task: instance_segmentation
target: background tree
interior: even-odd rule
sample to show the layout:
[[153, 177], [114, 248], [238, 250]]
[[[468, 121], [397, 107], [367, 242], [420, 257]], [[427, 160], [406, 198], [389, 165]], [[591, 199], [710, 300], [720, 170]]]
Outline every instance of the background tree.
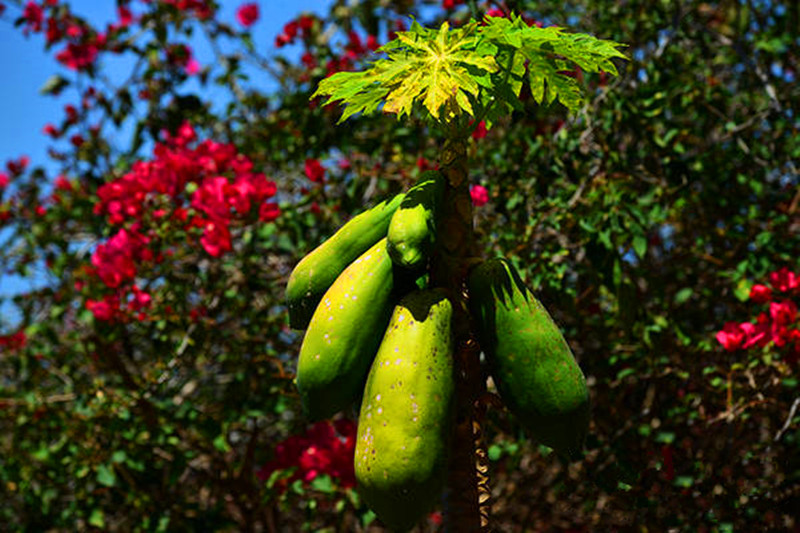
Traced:
[[[476, 129], [466, 147], [478, 233], [486, 254], [511, 257], [562, 327], [588, 378], [594, 407], [586, 459], [567, 467], [527, 437], [504, 412], [490, 408], [486, 426], [495, 530], [520, 531], [690, 527], [710, 531], [792, 529], [798, 497], [797, 328], [798, 188], [798, 7], [770, 2], [512, 2], [501, 4], [339, 2], [326, 14], [297, 14], [268, 53], [253, 44], [247, 28], [255, 19], [252, 7], [232, 22], [220, 21], [212, 1], [120, 2], [119, 19], [104, 28], [93, 27], [61, 2], [5, 3], [4, 17], [44, 40], [70, 74], [54, 77], [47, 88], [76, 98], [50, 129], [60, 173], [54, 177], [24, 160], [9, 161], [0, 175], [3, 271], [48, 280], [45, 287], [12, 298], [23, 319], [0, 332], [1, 521], [12, 529], [156, 529], [379, 530], [353, 488], [348, 456], [352, 451], [353, 425], [346, 418], [309, 428], [302, 418], [291, 381], [300, 337], [287, 328], [282, 292], [291, 266], [352, 214], [407, 185], [440, 154], [424, 121], [399, 124], [389, 116], [361, 117], [337, 129], [340, 112], [308, 97], [327, 74], [358, 67], [391, 32], [408, 27], [412, 13], [428, 27], [446, 18], [457, 27], [474, 11], [500, 16], [514, 11], [543, 26], [558, 25], [627, 44], [630, 60], [617, 80], [577, 71], [572, 74], [591, 91], [585, 109], [573, 115], [525, 101], [509, 120]], [[103, 68], [118, 55], [135, 59], [126, 83], [108, 83]], [[213, 64], [200, 65], [187, 47], [192, 35], [208, 39], [217, 55]], [[436, 529], [436, 514], [421, 528]], [[263, 89], [267, 77], [280, 89]]]

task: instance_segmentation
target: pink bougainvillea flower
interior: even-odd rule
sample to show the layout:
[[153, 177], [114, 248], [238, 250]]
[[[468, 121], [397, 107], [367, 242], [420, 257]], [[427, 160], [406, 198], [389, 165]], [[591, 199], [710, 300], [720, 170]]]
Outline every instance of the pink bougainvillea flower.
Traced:
[[740, 348], [744, 342], [746, 334], [738, 322], [728, 322], [724, 325], [723, 329], [716, 334], [716, 338], [726, 351], [734, 351]]
[[369, 35], [367, 36], [366, 47], [367, 49], [373, 52], [377, 50], [381, 45], [375, 35]]
[[6, 168], [11, 175], [20, 175], [25, 171], [28, 166], [30, 162], [30, 158], [27, 156], [20, 156], [16, 161], [12, 159], [6, 162]]
[[273, 197], [277, 192], [277, 186], [274, 181], [268, 180], [264, 174], [256, 174], [251, 181], [254, 187], [253, 197], [256, 202], [261, 202], [268, 198]]
[[438, 163], [435, 164], [428, 161], [425, 157], [421, 156], [417, 158], [416, 165], [420, 171], [424, 171], [434, 169], [438, 169]]
[[312, 69], [316, 67], [318, 63], [315, 56], [310, 52], [306, 51], [301, 57], [302, 62], [308, 69]]
[[775, 324], [782, 326], [792, 323], [797, 316], [797, 307], [795, 303], [790, 300], [779, 302], [770, 302], [770, 317]]
[[195, 141], [197, 138], [196, 132], [192, 126], [188, 121], [184, 121], [178, 129], [176, 135], [175, 140], [176, 146], [184, 146], [190, 142]]
[[44, 13], [42, 7], [35, 2], [29, 0], [26, 4], [23, 10], [22, 17], [25, 23], [25, 32], [34, 31], [32, 32], [37, 32], [41, 31], [44, 18]]
[[259, 19], [259, 7], [257, 3], [248, 3], [242, 5], [237, 9], [236, 16], [238, 22], [245, 27], [250, 27]]
[[117, 11], [119, 20], [117, 26], [119, 28], [124, 28], [134, 23], [136, 19], [134, 17], [130, 9], [126, 5], [122, 5], [117, 7]]
[[800, 285], [800, 278], [796, 274], [785, 267], [784, 267], [779, 270], [770, 274], [769, 277], [770, 283], [774, 288], [780, 292], [788, 292], [797, 289]]
[[780, 348], [791, 342], [792, 338], [791, 332], [795, 330], [790, 330], [785, 326], [774, 322], [772, 325], [772, 332], [771, 330], [772, 340], [776, 346]]
[[263, 222], [267, 222], [275, 220], [279, 217], [281, 212], [279, 207], [276, 203], [272, 202], [269, 202], [262, 204], [259, 210], [259, 219]]
[[53, 124], [49, 123], [45, 125], [43, 129], [43, 133], [53, 138], [59, 137], [59, 133], [57, 128]]
[[292, 20], [285, 24], [283, 30], [283, 34], [287, 36], [290, 40], [294, 40], [297, 36], [299, 29], [300, 31], [300, 25], [298, 20]]
[[24, 331], [19, 331], [15, 333], [8, 335], [0, 336], [0, 347], [5, 349], [12, 350], [16, 350], [24, 347], [27, 341], [27, 337]]
[[122, 228], [105, 243], [98, 245], [91, 258], [91, 262], [104, 284], [111, 288], [116, 288], [124, 281], [133, 278], [136, 274], [136, 262], [142, 259], [142, 253], [149, 239], [137, 232], [134, 228], [128, 229]]
[[234, 183], [227, 186], [227, 195], [229, 204], [240, 214], [247, 214], [250, 210], [251, 204], [251, 200], [256, 190], [249, 175], [242, 175], [237, 177]]
[[749, 297], [753, 302], [758, 303], [765, 303], [769, 301], [772, 296], [772, 292], [770, 288], [762, 284], [756, 284], [752, 286]]
[[184, 68], [187, 75], [193, 75], [197, 74], [200, 70], [200, 65], [198, 61], [194, 58], [190, 58], [187, 62]]
[[66, 115], [66, 120], [67, 124], [73, 124], [77, 122], [78, 118], [78, 111], [76, 107], [72, 104], [68, 104], [64, 107], [64, 111]]
[[313, 182], [318, 183], [323, 183], [325, 176], [325, 169], [317, 159], [312, 159], [310, 158], [305, 160], [304, 171], [307, 178]]
[[480, 185], [472, 185], [470, 188], [470, 192], [472, 199], [473, 206], [480, 207], [488, 203], [489, 198], [487, 189]]
[[480, 121], [472, 133], [472, 138], [478, 140], [486, 137], [487, 131], [486, 125], [485, 121]]
[[67, 191], [72, 191], [72, 186], [71, 182], [67, 178], [67, 177], [63, 175], [59, 175], [54, 182], [54, 186], [56, 190]]
[[1, 190], [7, 187], [10, 182], [9, 176], [5, 173], [4, 172], [0, 172], [0, 190]]
[[211, 218], [224, 220], [230, 218], [230, 209], [228, 204], [227, 193], [229, 182], [227, 178], [219, 176], [205, 178], [199, 188], [193, 193], [191, 205], [196, 209], [203, 212]]
[[200, 240], [201, 244], [206, 251], [210, 255], [214, 257], [218, 257], [231, 249], [231, 235], [227, 226], [223, 223], [209, 221], [204, 226], [204, 233]]
[[741, 348], [748, 349], [754, 347], [762, 347], [767, 345], [771, 339], [770, 328], [766, 315], [762, 313], [755, 324], [748, 322], [744, 322], [739, 325], [741, 330], [745, 332], [745, 341]]
[[320, 422], [311, 427], [304, 435], [292, 435], [275, 447], [274, 459], [257, 471], [256, 476], [263, 481], [268, 480], [273, 472], [280, 470], [294, 469], [291, 477], [278, 483], [279, 490], [285, 490], [291, 481], [300, 480], [307, 483], [324, 474], [331, 476], [343, 488], [354, 487], [356, 483], [353, 466], [353, 459], [355, 446], [356, 426], [352, 421], [338, 420], [333, 424], [327, 421]]
[[144, 308], [149, 306], [151, 302], [151, 295], [145, 291], [140, 290], [138, 286], [134, 285], [132, 289], [132, 298], [128, 304], [129, 309], [135, 311], [139, 311]]
[[106, 296], [101, 300], [86, 300], [86, 308], [94, 315], [95, 319], [102, 321], [110, 321], [115, 317], [116, 306], [114, 303], [114, 298], [110, 296]]
[[95, 61], [98, 55], [99, 48], [95, 42], [88, 42], [86, 43], [68, 43], [67, 46], [56, 55], [56, 59], [70, 70], [81, 71], [88, 69]]
[[304, 36], [308, 36], [314, 24], [315, 18], [309, 15], [302, 15], [297, 19], [297, 23], [300, 29]]

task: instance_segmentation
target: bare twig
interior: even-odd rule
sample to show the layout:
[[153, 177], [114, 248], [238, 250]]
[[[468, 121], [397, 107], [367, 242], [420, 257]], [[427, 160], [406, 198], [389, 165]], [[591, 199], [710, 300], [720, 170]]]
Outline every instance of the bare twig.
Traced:
[[800, 404], [800, 396], [794, 400], [788, 415], [783, 426], [776, 434], [773, 440], [775, 442], [779, 441], [783, 435], [790, 427], [793, 419], [795, 415]]

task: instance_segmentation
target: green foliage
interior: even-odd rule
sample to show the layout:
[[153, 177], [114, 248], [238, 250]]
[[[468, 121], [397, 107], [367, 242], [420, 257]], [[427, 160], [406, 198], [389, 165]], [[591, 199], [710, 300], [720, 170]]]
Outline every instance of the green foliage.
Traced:
[[[478, 98], [480, 76], [497, 71], [498, 67], [488, 49], [479, 46], [480, 40], [477, 34], [477, 23], [471, 23], [464, 28], [450, 30], [448, 22], [443, 23], [438, 31], [423, 28], [415, 20], [409, 32], [399, 32], [397, 38], [383, 46], [379, 51], [385, 51], [388, 59], [381, 59], [362, 72], [341, 72], [322, 81], [313, 96], [328, 95], [328, 102], [341, 100], [347, 105], [340, 122], [357, 112], [368, 114], [375, 112], [382, 103], [384, 112], [397, 114], [398, 119], [410, 114], [415, 103], [422, 103], [432, 117], [438, 119], [442, 108], [446, 104], [473, 113], [469, 97]], [[457, 112], [449, 109], [444, 118], [448, 119]]]
[[[276, 444], [307, 430], [291, 381], [301, 338], [287, 329], [284, 286], [294, 265], [353, 215], [409, 186], [442, 153], [427, 124], [368, 113], [337, 128], [338, 111], [307, 102], [329, 63], [343, 59], [348, 30], [379, 36], [414, 9], [410, 2], [341, 2], [317, 18], [304, 45], [316, 67], [277, 53], [273, 61], [241, 48], [214, 58], [207, 77], [189, 80], [160, 53], [191, 30], [235, 46], [237, 29], [213, 19], [201, 21], [165, 2], [147, 3], [149, 28], [129, 53], [147, 52], [123, 85], [109, 89], [86, 72], [72, 74], [60, 97], [80, 107], [84, 94], [70, 91], [92, 84], [105, 97], [54, 140], [58, 169], [75, 187], [51, 200], [51, 176], [38, 168], [17, 177], [0, 198], [1, 270], [25, 277], [35, 288], [1, 300], [19, 311], [19, 324], [3, 314], [0, 337], [23, 331], [29, 340], [22, 348], [0, 347], [0, 525], [12, 531], [115, 529], [129, 531], [245, 530], [381, 530], [355, 491], [334, 478], [307, 483], [287, 469], [262, 482], [254, 472], [277, 456]], [[503, 70], [479, 72], [514, 109], [510, 119], [500, 104], [484, 138], [468, 139], [470, 181], [487, 187], [490, 202], [474, 211], [485, 256], [507, 256], [554, 316], [587, 377], [593, 408], [585, 460], [566, 468], [501, 409], [490, 407], [484, 429], [489, 445], [493, 529], [535, 531], [545, 523], [589, 531], [650, 530], [762, 531], [796, 527], [800, 414], [790, 411], [798, 395], [797, 368], [769, 349], [726, 354], [712, 337], [726, 321], [751, 319], [744, 297], [752, 284], [783, 265], [797, 268], [800, 140], [796, 3], [691, 0], [682, 2], [576, 0], [571, 2], [510, 1], [513, 10], [548, 25], [568, 27], [628, 44], [626, 66], [614, 80], [583, 70], [584, 106], [568, 118], [534, 101], [517, 51], [504, 89]], [[104, 218], [93, 213], [99, 186], [125, 173], [134, 162], [147, 158], [162, 129], [174, 130], [184, 118], [192, 121], [201, 137], [232, 143], [277, 183], [283, 215], [273, 223], [232, 228], [233, 250], [219, 259], [204, 255], [195, 235], [175, 234], [161, 264], [136, 279], [153, 294], [153, 320], [107, 324], [94, 319], [84, 303], [97, 296], [85, 283], [92, 250], [113, 232]], [[458, 28], [470, 16], [464, 5], [446, 13], [438, 11], [419, 24], [438, 29], [446, 16]], [[320, 159], [326, 168], [325, 184], [309, 182], [302, 169], [307, 158]], [[78, 149], [64, 140], [97, 124], [102, 130]], [[477, 119], [485, 104], [466, 93]], [[498, 42], [497, 69], [510, 63]], [[131, 142], [112, 125], [130, 126]], [[280, 91], [264, 88], [264, 79], [275, 81]], [[174, 234], [166, 218], [160, 232]], [[430, 520], [421, 530], [437, 530]]]
[[399, 32], [396, 38], [378, 50], [387, 55], [360, 72], [341, 72], [321, 81], [313, 96], [328, 96], [327, 102], [341, 101], [346, 106], [339, 122], [357, 113], [370, 114], [379, 110], [395, 114], [400, 118], [411, 114], [415, 104], [421, 104], [434, 119], [447, 123], [464, 114], [481, 117], [495, 105], [490, 118], [495, 119], [517, 107], [523, 80], [527, 79], [532, 96], [537, 103], [549, 104], [558, 101], [571, 111], [577, 111], [584, 101], [578, 82], [563, 72], [576, 66], [588, 72], [603, 71], [617, 76], [617, 71], [611, 59], [626, 57], [618, 50], [622, 45], [583, 34], [570, 34], [557, 27], [541, 28], [528, 26], [518, 15], [511, 18], [487, 17], [482, 25], [473, 20], [460, 28], [451, 29], [446, 21], [437, 30], [424, 28], [415, 21], [408, 32]]

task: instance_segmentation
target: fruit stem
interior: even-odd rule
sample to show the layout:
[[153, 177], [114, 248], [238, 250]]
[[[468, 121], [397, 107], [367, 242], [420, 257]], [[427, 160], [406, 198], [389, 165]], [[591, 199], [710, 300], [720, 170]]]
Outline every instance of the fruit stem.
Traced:
[[446, 178], [442, 212], [438, 222], [438, 246], [431, 265], [431, 284], [448, 290], [454, 308], [453, 331], [456, 349], [455, 359], [456, 385], [456, 417], [446, 491], [444, 495], [445, 531], [472, 533], [488, 530], [489, 493], [486, 475], [485, 452], [481, 439], [481, 416], [476, 408], [479, 404], [478, 400], [485, 391], [485, 380], [479, 362], [479, 348], [471, 330], [465, 290], [465, 281], [469, 268], [478, 256], [473, 227], [472, 203], [469, 191], [466, 150], [466, 139], [450, 139], [445, 142], [440, 160], [440, 169]]

